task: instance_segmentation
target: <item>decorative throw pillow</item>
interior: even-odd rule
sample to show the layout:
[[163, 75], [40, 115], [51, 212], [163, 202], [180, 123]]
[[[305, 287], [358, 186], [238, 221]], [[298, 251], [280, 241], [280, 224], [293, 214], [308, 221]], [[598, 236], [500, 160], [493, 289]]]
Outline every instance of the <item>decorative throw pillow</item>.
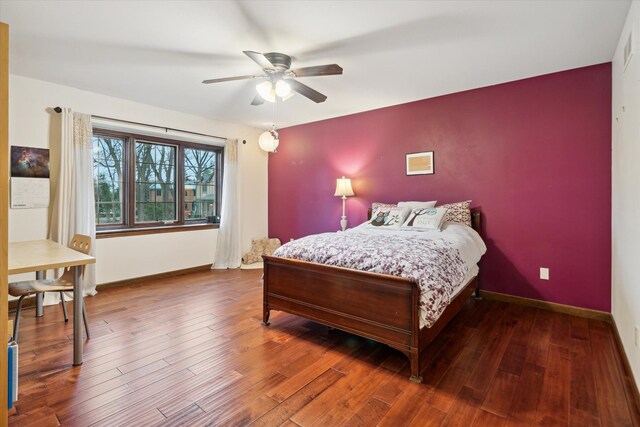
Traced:
[[262, 255], [272, 255], [275, 251], [275, 250], [281, 246], [280, 240], [276, 238], [268, 239], [270, 238], [263, 238], [259, 239], [252, 239], [252, 244], [250, 252], [243, 254], [242, 260], [244, 264], [251, 264], [262, 261]]
[[439, 206], [437, 207], [442, 208], [447, 208], [447, 212], [444, 218], [444, 221], [449, 222], [461, 223], [472, 227], [471, 219], [471, 215], [470, 208], [471, 200], [462, 202], [452, 203]]
[[447, 212], [447, 208], [419, 208], [413, 209], [402, 226], [402, 228], [413, 229], [431, 229], [440, 231], [443, 223], [443, 220]]
[[379, 208], [383, 207], [384, 208], [396, 207], [398, 205], [394, 204], [386, 203], [375, 202], [373, 203], [372, 204], [372, 212], [374, 212]]
[[398, 207], [380, 207], [373, 212], [371, 220], [369, 222], [369, 226], [383, 229], [386, 228], [400, 228], [411, 209]]
[[422, 208], [432, 208], [436, 207], [436, 205], [437, 201], [429, 201], [425, 202], [415, 201], [402, 201], [397, 204], [398, 207], [408, 207], [413, 210], [413, 209]]

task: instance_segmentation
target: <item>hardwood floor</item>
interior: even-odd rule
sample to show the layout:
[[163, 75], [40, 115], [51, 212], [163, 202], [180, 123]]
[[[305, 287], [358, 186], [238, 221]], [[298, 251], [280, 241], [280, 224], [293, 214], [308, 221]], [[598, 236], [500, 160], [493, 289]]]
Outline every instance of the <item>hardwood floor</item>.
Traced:
[[640, 425], [640, 415], [609, 324], [495, 301], [471, 301], [429, 348], [431, 364], [425, 372], [423, 384], [410, 383], [407, 357], [388, 347], [287, 314], [273, 311], [270, 328], [262, 327], [260, 271], [204, 271], [135, 285], [102, 289], [96, 297], [86, 299], [92, 336], [85, 344], [85, 364], [72, 368], [72, 323], [64, 324], [61, 307], [45, 307], [45, 318], [35, 319], [33, 310], [24, 311], [20, 337], [20, 396], [10, 417], [10, 425], [133, 426], [178, 425], [336, 426], [341, 425], [422, 426], [504, 426], [527, 425], [622, 426]]

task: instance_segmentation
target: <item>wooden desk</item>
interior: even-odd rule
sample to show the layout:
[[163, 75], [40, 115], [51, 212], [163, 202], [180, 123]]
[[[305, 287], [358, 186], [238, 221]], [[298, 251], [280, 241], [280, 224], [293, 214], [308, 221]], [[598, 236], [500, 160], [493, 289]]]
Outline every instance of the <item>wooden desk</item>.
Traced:
[[[74, 352], [73, 365], [79, 365], [83, 363], [83, 332], [82, 313], [83, 301], [82, 266], [96, 262], [95, 258], [64, 246], [50, 240], [33, 241], [9, 243], [8, 266], [8, 275], [35, 272], [37, 279], [43, 279], [46, 270], [70, 267], [74, 267], [74, 314], [73, 318], [74, 334]], [[41, 296], [37, 301], [37, 315], [42, 315], [42, 294], [37, 294]]]

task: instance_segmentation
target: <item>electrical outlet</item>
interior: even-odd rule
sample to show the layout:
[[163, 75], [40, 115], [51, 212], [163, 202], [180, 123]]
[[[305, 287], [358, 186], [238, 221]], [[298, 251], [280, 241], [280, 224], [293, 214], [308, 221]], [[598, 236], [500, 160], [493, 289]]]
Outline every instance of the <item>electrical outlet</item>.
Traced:
[[640, 347], [640, 326], [636, 325], [635, 328], [635, 347]]
[[549, 268], [540, 267], [540, 279], [545, 280], [549, 280]]

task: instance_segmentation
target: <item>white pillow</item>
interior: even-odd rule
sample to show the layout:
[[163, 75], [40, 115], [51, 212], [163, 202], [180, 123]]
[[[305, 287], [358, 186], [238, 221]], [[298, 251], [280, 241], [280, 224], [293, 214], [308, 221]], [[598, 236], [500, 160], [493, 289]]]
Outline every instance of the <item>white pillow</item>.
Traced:
[[379, 208], [382, 207], [397, 207], [397, 204], [386, 203], [378, 202], [373, 202], [372, 205], [372, 211], [374, 211]]
[[428, 229], [440, 231], [443, 223], [444, 218], [447, 212], [447, 208], [418, 208], [412, 210], [402, 226], [403, 229]]
[[372, 213], [371, 219], [368, 224], [370, 227], [374, 227], [380, 229], [400, 228], [407, 216], [412, 211], [406, 207], [380, 207]]
[[397, 204], [398, 207], [407, 207], [411, 209], [411, 210], [419, 208], [434, 208], [436, 205], [437, 201], [429, 201], [425, 202], [415, 201], [402, 201]]

